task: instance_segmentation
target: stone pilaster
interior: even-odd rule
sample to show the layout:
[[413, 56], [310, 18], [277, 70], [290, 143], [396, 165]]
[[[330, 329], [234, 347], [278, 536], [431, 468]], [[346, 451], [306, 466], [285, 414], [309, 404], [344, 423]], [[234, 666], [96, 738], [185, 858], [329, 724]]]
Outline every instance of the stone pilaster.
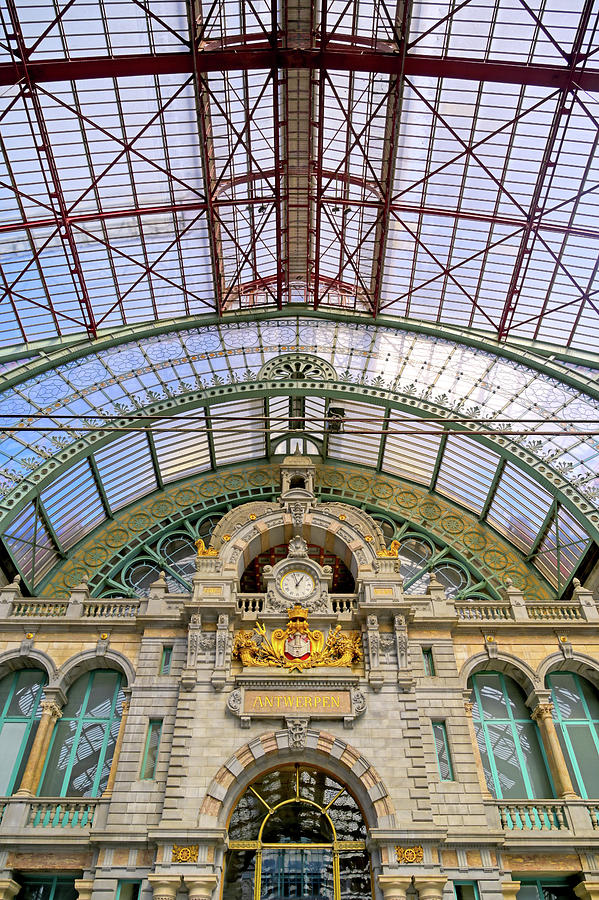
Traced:
[[390, 875], [379, 875], [378, 880], [379, 885], [383, 893], [384, 900], [406, 900], [406, 893], [411, 884], [412, 879], [411, 876]]
[[36, 794], [55, 725], [62, 714], [62, 705], [57, 697], [44, 699], [41, 703], [42, 713], [35, 737], [20, 785], [15, 794], [16, 797], [32, 797]]
[[553, 719], [553, 703], [539, 703], [532, 713], [532, 719], [537, 722], [545, 750], [548, 763], [558, 796], [565, 799], [577, 798], [578, 796], [574, 790], [566, 764], [555, 726]]

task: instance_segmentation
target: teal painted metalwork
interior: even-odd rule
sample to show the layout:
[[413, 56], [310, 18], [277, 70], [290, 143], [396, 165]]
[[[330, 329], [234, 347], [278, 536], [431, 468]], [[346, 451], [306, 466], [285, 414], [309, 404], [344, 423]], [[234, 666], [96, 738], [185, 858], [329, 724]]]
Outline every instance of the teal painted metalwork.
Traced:
[[40, 670], [30, 669], [23, 669], [5, 677], [0, 684], [0, 796], [10, 796], [19, 786], [35, 736], [41, 713], [41, 702], [43, 698], [43, 690], [47, 680], [46, 674]]
[[111, 670], [95, 670], [80, 677], [69, 689], [67, 702], [62, 717], [54, 729], [42, 776], [39, 796], [64, 797], [68, 796], [95, 797], [101, 795], [107, 782], [121, 719], [124, 696], [121, 686], [122, 679], [121, 674]]
[[547, 684], [551, 688], [555, 719], [558, 733], [569, 771], [575, 787], [583, 799], [594, 799], [599, 797], [599, 698], [593, 686], [587, 680], [572, 672], [555, 672], [547, 676]]
[[537, 726], [530, 718], [523, 691], [513, 680], [502, 673], [489, 671], [471, 676], [474, 724], [488, 787], [497, 799], [523, 800], [528, 799], [548, 799], [556, 796]]

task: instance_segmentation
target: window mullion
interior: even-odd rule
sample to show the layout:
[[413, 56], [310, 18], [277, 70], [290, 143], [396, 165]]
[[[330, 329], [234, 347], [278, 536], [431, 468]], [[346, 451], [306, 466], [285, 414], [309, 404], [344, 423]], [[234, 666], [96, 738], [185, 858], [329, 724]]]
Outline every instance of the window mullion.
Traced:
[[473, 679], [473, 687], [480, 716], [480, 724], [487, 752], [487, 756], [497, 796], [496, 799], [503, 799], [503, 795], [490, 740], [487, 730], [486, 721], [478, 687], [475, 676]]
[[85, 715], [94, 678], [93, 671], [89, 676], [84, 697], [82, 702], [81, 711], [77, 719], [77, 725], [69, 759], [60, 793], [60, 797], [64, 797], [67, 793], [75, 757], [77, 752], [81, 737]]

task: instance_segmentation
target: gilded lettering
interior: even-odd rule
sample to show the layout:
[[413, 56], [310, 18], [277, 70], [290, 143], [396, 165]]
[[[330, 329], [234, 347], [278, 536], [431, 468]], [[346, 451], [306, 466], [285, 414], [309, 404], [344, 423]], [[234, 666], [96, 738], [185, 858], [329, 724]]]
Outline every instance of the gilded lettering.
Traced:
[[273, 699], [272, 697], [265, 696], [265, 701], [266, 705], [271, 707], [272, 708], [274, 706]]
[[334, 697], [334, 695], [331, 699], [332, 701], [332, 705], [337, 708], [340, 708], [340, 697]]
[[328, 696], [324, 696], [323, 699], [323, 708], [328, 708], [326, 707], [330, 706], [330, 699], [332, 699]]
[[287, 707], [292, 707], [293, 705], [293, 697], [287, 694], [284, 698], [286, 708]]

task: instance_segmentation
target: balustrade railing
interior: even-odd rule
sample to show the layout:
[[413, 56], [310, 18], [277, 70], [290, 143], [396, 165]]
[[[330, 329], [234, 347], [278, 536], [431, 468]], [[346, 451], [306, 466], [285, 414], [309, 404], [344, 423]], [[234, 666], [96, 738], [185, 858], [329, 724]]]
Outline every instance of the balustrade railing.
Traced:
[[534, 620], [583, 621], [584, 617], [580, 607], [577, 605], [567, 605], [563, 604], [555, 605], [544, 605], [528, 605], [527, 610], [528, 618]]
[[139, 600], [101, 600], [96, 600], [86, 601], [83, 606], [83, 616], [86, 618], [134, 618], [137, 614], [140, 602]]
[[593, 829], [599, 830], [599, 804], [595, 804], [593, 805], [587, 805], [587, 809], [590, 817]]
[[96, 806], [96, 801], [74, 801], [66, 799], [31, 801], [28, 817], [27, 824], [36, 827], [92, 827]]
[[513, 613], [510, 605], [492, 604], [473, 604], [461, 603], [455, 605], [456, 613], [460, 621], [513, 621]]
[[328, 595], [331, 602], [331, 607], [334, 614], [350, 612], [357, 607], [357, 601], [353, 595], [344, 596], [342, 595]]
[[13, 603], [11, 613], [11, 617], [61, 617], [66, 615], [68, 605], [68, 601], [54, 600], [38, 600], [34, 599], [28, 599], [18, 600]]
[[563, 830], [569, 828], [563, 803], [547, 801], [523, 802], [519, 801], [508, 803], [499, 803], [499, 810], [502, 827], [506, 830], [528, 830], [532, 831], [547, 830]]
[[240, 613], [262, 613], [264, 609], [264, 599], [263, 595], [237, 595], [237, 608]]

